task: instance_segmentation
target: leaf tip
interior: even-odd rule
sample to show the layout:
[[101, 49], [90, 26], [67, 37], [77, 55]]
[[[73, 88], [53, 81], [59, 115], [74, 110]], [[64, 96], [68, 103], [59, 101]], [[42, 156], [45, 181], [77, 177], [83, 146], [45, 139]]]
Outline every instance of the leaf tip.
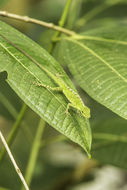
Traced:
[[93, 158], [92, 157], [90, 153], [87, 153], [89, 159]]

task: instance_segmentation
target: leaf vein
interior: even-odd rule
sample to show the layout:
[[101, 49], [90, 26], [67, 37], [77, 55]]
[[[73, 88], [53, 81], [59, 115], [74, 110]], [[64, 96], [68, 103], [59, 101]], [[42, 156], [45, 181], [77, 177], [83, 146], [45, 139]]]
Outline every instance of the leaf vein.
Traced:
[[115, 69], [105, 60], [94, 51], [87, 46], [83, 44], [82, 43], [75, 40], [69, 39], [71, 38], [66, 38], [67, 40], [79, 45], [81, 47], [90, 53], [95, 57], [105, 64], [108, 68], [112, 70], [112, 72], [113, 72], [125, 82], [127, 83], [127, 79], [125, 78]]

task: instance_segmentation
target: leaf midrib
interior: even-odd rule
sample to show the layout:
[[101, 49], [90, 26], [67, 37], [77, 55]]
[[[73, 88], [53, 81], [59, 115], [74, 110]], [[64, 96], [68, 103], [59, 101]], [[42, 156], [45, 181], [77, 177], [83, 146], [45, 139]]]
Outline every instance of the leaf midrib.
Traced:
[[81, 47], [86, 50], [98, 59], [105, 64], [108, 68], [112, 70], [112, 72], [116, 74], [118, 76], [116, 77], [120, 77], [125, 83], [127, 83], [127, 79], [125, 78], [115, 69], [105, 60], [94, 51], [87, 46], [80, 42], [72, 39], [71, 38], [67, 38], [65, 39], [79, 45]]
[[80, 35], [75, 35], [71, 37], [69, 37], [75, 40], [84, 40], [82, 39], [86, 40], [90, 40], [99, 41], [111, 43], [125, 45], [127, 45], [127, 42], [122, 41], [120, 40], [116, 40], [105, 38], [98, 37], [94, 36], [82, 35], [84, 36]]

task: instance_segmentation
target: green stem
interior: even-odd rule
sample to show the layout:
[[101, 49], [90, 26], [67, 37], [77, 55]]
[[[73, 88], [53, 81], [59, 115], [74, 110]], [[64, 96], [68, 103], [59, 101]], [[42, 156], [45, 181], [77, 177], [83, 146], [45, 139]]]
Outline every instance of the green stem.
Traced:
[[[59, 23], [59, 27], [63, 27], [65, 23], [69, 10], [72, 0], [67, 0], [66, 4], [63, 11], [62, 15], [58, 23]], [[56, 31], [53, 36], [52, 38], [52, 42], [49, 48], [49, 49], [50, 54], [53, 50], [55, 44], [54, 39], [55, 39], [60, 35], [61, 31]]]
[[59, 26], [62, 27], [64, 26], [66, 20], [69, 10], [72, 0], [67, 0], [67, 2], [65, 6], [64, 10], [61, 17], [59, 21]]
[[117, 142], [120, 142], [127, 143], [127, 136], [123, 135], [125, 136], [116, 135], [112, 134], [100, 133], [94, 133], [93, 136], [94, 139], [98, 139], [107, 140], [111, 142], [111, 141], [115, 142], [113, 141]]
[[16, 119], [18, 114], [16, 110], [13, 106], [4, 95], [0, 92], [0, 101], [9, 112], [13, 117], [14, 118]]
[[95, 168], [97, 168], [98, 164], [99, 165], [97, 161], [95, 160], [88, 160], [90, 159], [86, 160], [86, 157], [82, 162], [77, 165], [73, 173], [72, 177], [72, 181], [77, 184], [78, 183], [82, 181], [84, 178], [85, 180], [85, 176], [89, 176], [88, 175], [91, 171], [92, 170]]
[[[9, 145], [10, 147], [15, 138], [17, 134], [20, 127], [20, 125], [21, 123], [27, 108], [27, 106], [28, 105], [24, 104], [23, 105], [18, 116], [17, 117], [17, 118], [14, 124], [7, 140], [8, 147]], [[0, 163], [2, 161], [4, 157], [6, 152], [5, 148], [3, 148], [0, 153]]]
[[68, 139], [66, 138], [68, 137], [66, 137], [63, 135], [59, 135], [55, 137], [54, 137], [44, 140], [42, 140], [41, 144], [41, 148], [44, 146], [50, 145], [50, 144], [63, 141]]
[[[40, 147], [41, 143], [41, 138], [44, 131], [45, 126], [45, 122], [41, 119], [38, 126], [34, 141], [33, 142], [32, 149], [31, 147], [31, 152], [29, 158], [27, 167], [25, 177], [27, 183], [30, 187], [30, 185], [32, 178], [33, 173], [35, 166], [36, 162]], [[22, 187], [21, 190], [24, 190], [24, 187]]]
[[99, 150], [97, 149], [103, 148], [109, 146], [110, 146], [116, 143], [116, 141], [108, 141], [106, 140], [100, 143], [94, 143], [92, 146], [92, 151]]
[[122, 135], [109, 134], [107, 133], [108, 134], [104, 133], [94, 133], [93, 135], [93, 139], [98, 139], [102, 140], [102, 141], [98, 143], [94, 143], [92, 147], [92, 150], [96, 151], [95, 150], [106, 146], [110, 146], [118, 142], [125, 143], [127, 143], [127, 138], [126, 134]]
[[[2, 93], [0, 91], [0, 101], [2, 105], [3, 103], [3, 105], [8, 111], [15, 120], [16, 120], [18, 116], [18, 112], [17, 111], [14, 107]], [[27, 124], [23, 121], [22, 120], [22, 124], [25, 135], [27, 134], [27, 138], [28, 137], [27, 139], [30, 141], [28, 142], [32, 142], [32, 138], [33, 139], [31, 134], [27, 127]]]

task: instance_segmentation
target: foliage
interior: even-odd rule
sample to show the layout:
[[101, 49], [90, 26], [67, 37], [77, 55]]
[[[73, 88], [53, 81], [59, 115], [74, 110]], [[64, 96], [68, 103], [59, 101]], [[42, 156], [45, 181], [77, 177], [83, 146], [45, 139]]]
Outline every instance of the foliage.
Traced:
[[[12, 119], [16, 122], [18, 117], [18, 113], [21, 107], [21, 99], [30, 109], [21, 114], [30, 122], [29, 118], [33, 113], [33, 117], [39, 123], [39, 117], [48, 124], [43, 123], [53, 134], [51, 135], [51, 143], [55, 141], [63, 141], [66, 143], [78, 144], [77, 149], [82, 147], [88, 155], [92, 154], [92, 158], [104, 165], [109, 164], [124, 168], [127, 168], [127, 152], [126, 148], [127, 142], [126, 138], [127, 108], [127, 95], [126, 91], [127, 85], [127, 76], [126, 72], [127, 68], [127, 47], [127, 36], [126, 32], [127, 28], [126, 23], [127, 19], [126, 15], [127, 7], [126, 1], [121, 1], [117, 0], [111, 1], [107, 0], [103, 1], [75, 1], [65, 1], [69, 4], [62, 4], [64, 11], [60, 20], [58, 15], [59, 26], [67, 26], [72, 35], [68, 35], [64, 31], [54, 31], [50, 29], [43, 31], [38, 27], [28, 29], [27, 34], [32, 35], [33, 41], [20, 31], [0, 20], [0, 71], [1, 85], [0, 90], [1, 104], [0, 113], [6, 121]], [[90, 121], [78, 113], [76, 109], [69, 109], [69, 116], [65, 112], [68, 102], [64, 94], [57, 92], [38, 86], [37, 83], [42, 83], [55, 88], [57, 85], [50, 76], [35, 64], [34, 60], [42, 65], [56, 76], [61, 77], [68, 86], [79, 93], [85, 103], [91, 110], [91, 116]], [[34, 119], [31, 119], [31, 130], [26, 121], [22, 124], [25, 131], [26, 139], [31, 142], [31, 136], [38, 131], [36, 125], [32, 124]], [[39, 139], [35, 138], [39, 145], [38, 148], [50, 142], [46, 137], [41, 141], [40, 136]], [[41, 0], [33, 9], [38, 10], [37, 15], [41, 15], [41, 7], [45, 6]], [[36, 160], [38, 153], [30, 142], [31, 152], [29, 159], [31, 163], [32, 147], [36, 158], [32, 163], [36, 164]], [[15, 139], [20, 128], [16, 131], [10, 132], [15, 134], [12, 141]], [[50, 137], [50, 132], [45, 132], [46, 129], [41, 132]], [[25, 142], [19, 141], [19, 146], [25, 146]], [[47, 125], [49, 125], [58, 131], [49, 129]], [[7, 126], [0, 128], [4, 131]], [[12, 93], [12, 98], [7, 94]], [[22, 122], [18, 120], [18, 126]], [[19, 184], [14, 186], [15, 190]], [[29, 174], [31, 179], [33, 174]], [[49, 0], [47, 4], [51, 5]], [[29, 148], [26, 151], [28, 155]], [[0, 159], [4, 159], [1, 155]], [[48, 7], [51, 11], [51, 6]], [[48, 14], [47, 18], [51, 17]], [[45, 18], [46, 14], [42, 16]], [[34, 42], [36, 39], [38, 43]], [[73, 173], [71, 170], [70, 175]], [[59, 133], [65, 136], [59, 135]], [[41, 158], [41, 154], [38, 156]]]

